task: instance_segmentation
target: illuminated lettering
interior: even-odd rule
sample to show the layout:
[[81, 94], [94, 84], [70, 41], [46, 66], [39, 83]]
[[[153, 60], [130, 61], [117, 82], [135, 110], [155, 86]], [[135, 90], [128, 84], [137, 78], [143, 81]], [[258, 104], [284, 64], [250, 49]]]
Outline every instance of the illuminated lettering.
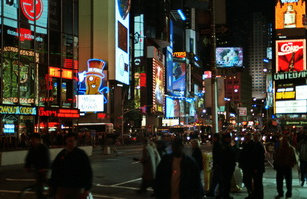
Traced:
[[30, 107], [14, 106], [5, 106], [1, 105], [0, 108], [0, 114], [12, 114], [29, 115], [36, 115], [36, 108], [34, 107]]
[[281, 3], [294, 3], [299, 2], [299, 0], [281, 0]]
[[277, 92], [276, 94], [276, 98], [277, 100], [282, 99], [295, 99], [295, 96], [296, 92], [294, 91], [290, 92]]
[[307, 76], [307, 71], [303, 71], [297, 72], [298, 71], [294, 71], [292, 72], [280, 73], [274, 74], [274, 79], [275, 81], [278, 80], [295, 79], [302, 78], [306, 78]]
[[173, 55], [173, 57], [181, 58], [185, 58], [187, 55], [187, 53], [185, 52], [174, 52]]

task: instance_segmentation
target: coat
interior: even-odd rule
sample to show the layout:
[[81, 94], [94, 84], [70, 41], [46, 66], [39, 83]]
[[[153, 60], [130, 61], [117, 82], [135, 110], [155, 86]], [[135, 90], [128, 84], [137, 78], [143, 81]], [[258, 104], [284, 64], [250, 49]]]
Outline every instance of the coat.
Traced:
[[[199, 169], [196, 162], [189, 156], [183, 155], [180, 166], [181, 167], [180, 184], [179, 191], [180, 189], [180, 199], [200, 199], [202, 196], [202, 187], [199, 173]], [[165, 155], [158, 166], [156, 173], [156, 179], [154, 188], [156, 199], [169, 199], [171, 196], [171, 186], [172, 170], [172, 166], [174, 155]]]
[[88, 190], [92, 187], [92, 181], [93, 177], [91, 165], [88, 157], [84, 151], [76, 147], [73, 151], [69, 152], [65, 149], [60, 152], [56, 157], [52, 165], [51, 184], [54, 188], [60, 187], [69, 188], [78, 188]]

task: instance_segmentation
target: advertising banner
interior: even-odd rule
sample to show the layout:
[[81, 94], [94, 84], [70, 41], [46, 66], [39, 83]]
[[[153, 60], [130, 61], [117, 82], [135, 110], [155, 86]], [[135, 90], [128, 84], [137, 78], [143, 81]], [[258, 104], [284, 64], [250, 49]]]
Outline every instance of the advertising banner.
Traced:
[[276, 113], [279, 114], [285, 114], [302, 113], [307, 113], [307, 100], [289, 100], [285, 101], [276, 101]]
[[116, 67], [115, 78], [116, 80], [125, 84], [129, 85], [129, 70], [130, 72], [129, 62], [129, 16], [131, 4], [131, 0], [115, 0], [115, 42], [116, 48], [115, 46], [116, 57], [115, 55], [116, 63]]
[[98, 59], [90, 59], [87, 63], [88, 67], [87, 71], [80, 72], [78, 75], [79, 76], [78, 89], [78, 107], [81, 112], [103, 112], [105, 104], [108, 102], [106, 96], [110, 89], [107, 86], [107, 77], [106, 79], [107, 74], [104, 70], [106, 63], [105, 61]]
[[216, 62], [218, 67], [242, 67], [243, 65], [243, 52], [242, 48], [234, 47], [219, 47], [217, 48], [216, 49]]
[[170, 97], [166, 97], [166, 118], [171, 118], [180, 117], [180, 104], [179, 99], [174, 99]]
[[159, 112], [163, 112], [164, 105], [164, 101], [165, 97], [164, 96], [165, 78], [164, 74], [165, 68], [163, 64], [154, 58], [153, 59], [153, 110]]
[[306, 13], [306, 4], [305, 0], [278, 0], [278, 1], [275, 7], [275, 28], [278, 29], [299, 28], [304, 28], [303, 21], [303, 17]]
[[276, 43], [276, 73], [279, 72], [284, 72], [297, 71], [297, 72], [301, 71], [306, 70], [306, 40], [304, 39], [301, 39], [297, 40], [277, 40]]

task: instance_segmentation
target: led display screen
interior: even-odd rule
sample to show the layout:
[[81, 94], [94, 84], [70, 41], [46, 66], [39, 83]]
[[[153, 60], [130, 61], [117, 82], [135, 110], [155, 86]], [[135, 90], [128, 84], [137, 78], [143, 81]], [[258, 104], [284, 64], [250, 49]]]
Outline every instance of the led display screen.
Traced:
[[296, 100], [307, 100], [307, 85], [303, 85], [301, 86], [296, 86]]
[[288, 100], [286, 101], [276, 101], [276, 113], [279, 114], [285, 114], [302, 113], [306, 113], [307, 111], [307, 100]]
[[107, 84], [106, 75], [106, 71], [104, 71], [105, 65], [106, 67], [106, 62], [102, 60], [98, 59], [91, 59], [87, 61], [88, 71], [79, 72], [78, 77], [79, 77], [78, 88], [78, 107], [81, 112], [100, 112], [104, 111], [104, 106], [107, 102], [106, 95], [109, 91], [109, 88], [105, 85]]
[[219, 47], [217, 48], [216, 49], [216, 63], [218, 67], [242, 67], [243, 65], [243, 52], [242, 48], [234, 47]]
[[297, 71], [297, 72], [301, 71], [306, 70], [306, 40], [300, 39], [302, 40], [277, 40], [276, 43], [276, 72], [282, 72]]
[[174, 99], [170, 97], [166, 97], [166, 118], [171, 118], [180, 117], [180, 103], [178, 99]]
[[165, 71], [164, 65], [155, 59], [153, 57], [153, 107], [154, 111], [163, 112], [164, 102], [164, 88], [165, 84], [164, 75], [164, 69]]
[[306, 4], [305, 0], [278, 0], [278, 1], [275, 7], [275, 28], [278, 29], [299, 28], [304, 28], [303, 21], [303, 15], [305, 15], [306, 11]]
[[175, 62], [173, 63], [172, 76], [172, 86], [174, 91], [184, 91], [186, 87], [186, 65], [185, 63]]
[[115, 58], [115, 78], [116, 80], [125, 84], [129, 84], [129, 69], [130, 71], [129, 62], [129, 15], [131, 4], [131, 0], [115, 0], [115, 47], [116, 45], [115, 53], [116, 51]]

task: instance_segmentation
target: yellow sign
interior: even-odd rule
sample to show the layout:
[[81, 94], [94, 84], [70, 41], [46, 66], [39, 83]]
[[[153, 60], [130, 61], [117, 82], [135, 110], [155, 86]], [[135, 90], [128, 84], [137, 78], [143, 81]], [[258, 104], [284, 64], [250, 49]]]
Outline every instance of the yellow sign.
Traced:
[[277, 92], [276, 95], [276, 100], [287, 99], [295, 99], [296, 92], [294, 91], [290, 91], [292, 92]]
[[298, 28], [304, 28], [303, 21], [303, 17], [306, 13], [306, 4], [305, 0], [278, 0], [278, 1], [275, 7], [275, 28], [277, 29]]
[[173, 57], [180, 58], [186, 58], [187, 54], [186, 52], [174, 52], [173, 55]]

